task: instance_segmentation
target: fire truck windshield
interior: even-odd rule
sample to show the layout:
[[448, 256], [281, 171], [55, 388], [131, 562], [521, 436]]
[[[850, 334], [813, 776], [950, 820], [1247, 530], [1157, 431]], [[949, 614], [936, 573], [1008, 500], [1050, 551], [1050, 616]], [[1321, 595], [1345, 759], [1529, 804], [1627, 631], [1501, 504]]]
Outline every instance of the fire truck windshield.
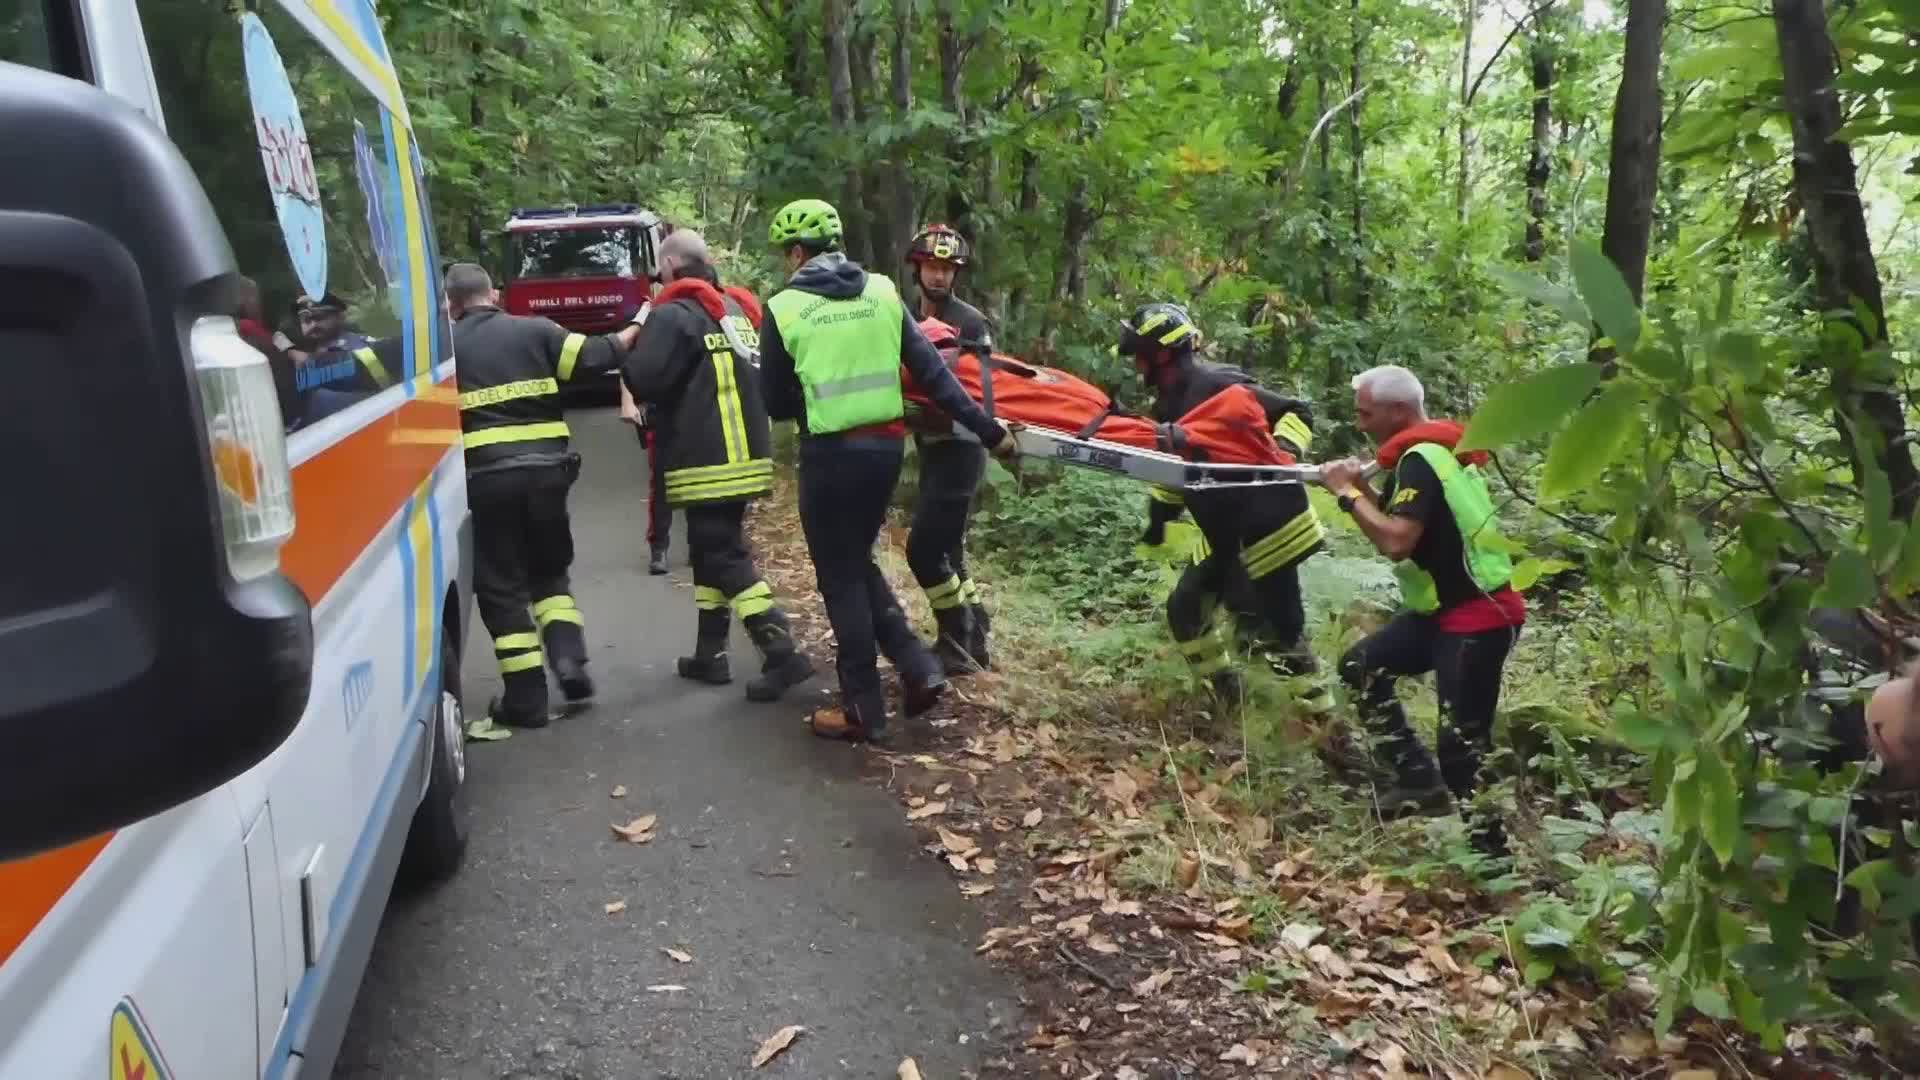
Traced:
[[514, 278], [557, 278], [614, 276], [633, 277], [638, 266], [636, 229], [626, 226], [603, 228], [576, 228], [510, 233], [508, 239], [508, 268]]

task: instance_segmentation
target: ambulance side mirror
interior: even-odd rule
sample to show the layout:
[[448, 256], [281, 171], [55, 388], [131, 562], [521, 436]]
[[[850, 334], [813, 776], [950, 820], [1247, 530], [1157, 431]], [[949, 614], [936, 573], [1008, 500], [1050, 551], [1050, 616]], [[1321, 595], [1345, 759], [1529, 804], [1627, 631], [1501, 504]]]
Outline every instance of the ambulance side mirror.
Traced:
[[0, 350], [6, 381], [0, 393], [0, 455], [7, 463], [7, 508], [0, 543], [0, 860], [22, 857], [132, 824], [207, 793], [262, 760], [291, 733], [306, 704], [312, 660], [311, 614], [306, 598], [278, 572], [278, 548], [293, 526], [283, 433], [270, 371], [233, 330], [240, 280], [223, 230], [187, 162], [153, 123], [121, 101], [75, 80], [0, 62], [0, 147], [33, 147], [31, 168], [0, 169]]

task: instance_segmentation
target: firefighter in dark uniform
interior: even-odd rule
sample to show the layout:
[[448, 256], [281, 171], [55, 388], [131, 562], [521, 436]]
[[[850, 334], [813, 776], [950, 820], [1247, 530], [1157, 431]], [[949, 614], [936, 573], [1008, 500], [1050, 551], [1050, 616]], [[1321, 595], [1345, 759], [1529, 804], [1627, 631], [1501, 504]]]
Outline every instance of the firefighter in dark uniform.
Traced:
[[[1222, 707], [1230, 709], [1242, 699], [1244, 688], [1232, 664], [1227, 643], [1213, 627], [1215, 611], [1236, 587], [1235, 575], [1243, 572], [1249, 598], [1265, 624], [1261, 644], [1270, 649], [1269, 662], [1282, 675], [1318, 676], [1318, 667], [1304, 641], [1305, 617], [1297, 567], [1323, 546], [1325, 531], [1300, 484], [1186, 493], [1157, 487], [1151, 491], [1147, 544], [1162, 544], [1166, 525], [1190, 509], [1210, 548], [1205, 558], [1185, 569], [1166, 601], [1170, 628], [1195, 675], [1209, 684]], [[1200, 332], [1184, 309], [1173, 303], [1153, 303], [1136, 309], [1124, 328], [1116, 352], [1134, 357], [1137, 372], [1155, 395], [1154, 419], [1171, 424], [1231, 385], [1244, 385], [1254, 392], [1280, 447], [1300, 457], [1311, 440], [1311, 409], [1307, 403], [1272, 393], [1237, 368], [1202, 363], [1193, 356]], [[1330, 711], [1332, 698], [1317, 679], [1304, 705], [1314, 714]]]
[[[965, 565], [964, 546], [976, 495], [984, 476], [987, 453], [977, 442], [954, 435], [951, 419], [937, 409], [927, 408], [909, 413], [919, 463], [917, 493], [906, 551], [909, 568], [928, 599], [939, 629], [934, 651], [948, 676], [962, 675], [989, 666], [988, 638], [989, 618]], [[955, 328], [962, 349], [992, 349], [992, 335], [985, 315], [953, 294], [956, 277], [970, 262], [969, 244], [957, 231], [942, 223], [925, 226], [912, 240], [905, 258], [913, 265], [920, 319], [935, 318]]]
[[505, 690], [491, 711], [493, 720], [506, 726], [541, 727], [550, 720], [544, 662], [551, 667], [568, 701], [577, 703], [593, 696], [581, 613], [571, 593], [568, 576], [574, 552], [567, 507], [568, 491], [578, 474], [579, 456], [573, 452], [559, 397], [560, 383], [613, 369], [639, 334], [631, 325], [615, 335], [590, 337], [568, 332], [547, 318], [512, 316], [498, 310], [498, 295], [486, 270], [474, 264], [456, 264], [448, 269], [445, 286], [458, 364], [458, 385], [475, 545], [474, 591], [479, 613], [493, 640]]
[[751, 293], [737, 287], [720, 288], [700, 234], [681, 228], [661, 242], [660, 261], [664, 288], [655, 296], [636, 350], [623, 363], [623, 378], [633, 397], [666, 420], [656, 434], [668, 506], [683, 511], [695, 587], [697, 630], [693, 655], [679, 658], [677, 672], [687, 679], [718, 685], [732, 681], [727, 649], [731, 617], [737, 614], [762, 656], [762, 672], [745, 685], [749, 701], [773, 701], [814, 673], [810, 660], [798, 651], [783, 613], [754, 565], [744, 530], [748, 502], [772, 490], [771, 428], [762, 400], [758, 362], [760, 306]]

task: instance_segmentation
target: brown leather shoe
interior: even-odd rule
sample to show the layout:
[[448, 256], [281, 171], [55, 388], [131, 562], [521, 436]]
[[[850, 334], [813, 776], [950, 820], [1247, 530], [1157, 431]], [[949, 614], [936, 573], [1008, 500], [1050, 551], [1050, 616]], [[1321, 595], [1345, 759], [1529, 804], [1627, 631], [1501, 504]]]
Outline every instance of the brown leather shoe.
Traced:
[[830, 704], [818, 707], [808, 716], [808, 723], [814, 735], [823, 738], [850, 741], [884, 742], [887, 738], [887, 728], [883, 706], [873, 707], [881, 719], [878, 724], [863, 722], [868, 710], [856, 707], [851, 709]]

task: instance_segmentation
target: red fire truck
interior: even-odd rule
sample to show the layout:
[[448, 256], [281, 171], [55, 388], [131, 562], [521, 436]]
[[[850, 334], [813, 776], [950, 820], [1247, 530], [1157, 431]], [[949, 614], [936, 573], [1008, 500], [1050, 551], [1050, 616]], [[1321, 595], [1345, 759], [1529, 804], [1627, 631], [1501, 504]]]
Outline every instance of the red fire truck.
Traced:
[[[657, 215], [633, 203], [514, 209], [503, 227], [502, 302], [509, 314], [546, 316], [572, 331], [593, 334], [616, 330], [630, 319], [652, 292], [659, 241], [672, 230]], [[617, 375], [577, 389], [597, 399], [617, 395]]]

